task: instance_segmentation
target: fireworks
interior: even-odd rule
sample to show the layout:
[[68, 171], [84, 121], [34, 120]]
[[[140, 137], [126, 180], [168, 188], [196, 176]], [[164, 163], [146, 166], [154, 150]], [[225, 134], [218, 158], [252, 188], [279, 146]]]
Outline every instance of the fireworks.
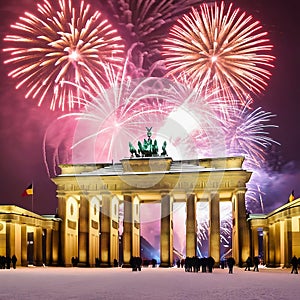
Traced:
[[[205, 157], [208, 152], [210, 156], [221, 156], [219, 149], [223, 150], [221, 154], [225, 155], [223, 140], [220, 136], [221, 132], [220, 128], [222, 119], [220, 117], [219, 107], [222, 101], [217, 99], [214, 92], [203, 91], [201, 86], [191, 87], [162, 78], [150, 77], [138, 79], [133, 79], [128, 75], [127, 59], [122, 72], [117, 72], [107, 64], [104, 68], [111, 88], [107, 89], [99, 83], [98, 87], [91, 92], [87, 90], [81, 90], [87, 100], [85, 108], [81, 112], [65, 114], [62, 118], [73, 117], [79, 121], [77, 125], [72, 148], [73, 156], [77, 152], [87, 159], [88, 155], [85, 149], [75, 150], [79, 147], [85, 147], [93, 152], [97, 153], [97, 157], [90, 157], [90, 160], [99, 161], [105, 161], [118, 160], [124, 158], [124, 149], [128, 148], [128, 141], [135, 142], [145, 135], [145, 126], [153, 126], [161, 140], [166, 139], [168, 144], [168, 149], [173, 148], [171, 155], [175, 159], [192, 158], [199, 156]], [[88, 142], [92, 142], [93, 146], [82, 146]], [[98, 139], [101, 146], [96, 146]], [[85, 101], [78, 98], [79, 102]]]
[[110, 0], [106, 1], [101, 1], [100, 5], [107, 11], [110, 16], [113, 16], [115, 23], [118, 24], [119, 31], [126, 41], [130, 63], [129, 65], [131, 74], [136, 77], [151, 76], [154, 72], [155, 76], [164, 74], [164, 70], [160, 62], [161, 58], [160, 47], [171, 25], [173, 25], [177, 18], [189, 10], [192, 6], [201, 4], [204, 0], [122, 0], [118, 1]]
[[[74, 136], [72, 151], [73, 159], [78, 161], [82, 158], [86, 161], [91, 154], [90, 159], [94, 161], [105, 161], [118, 160], [124, 157], [124, 149], [128, 149], [128, 141], [134, 143], [140, 138], [145, 136], [145, 126], [150, 125], [155, 127], [160, 125], [165, 117], [177, 104], [173, 101], [163, 97], [160, 92], [163, 91], [165, 79], [155, 78], [147, 78], [134, 80], [126, 74], [127, 67], [126, 62], [122, 71], [117, 72], [109, 65], [105, 66], [106, 75], [109, 80], [109, 90], [100, 84], [94, 92], [82, 91], [86, 96], [92, 100], [87, 102], [84, 110], [77, 113], [69, 113], [60, 118], [74, 117], [78, 122]], [[78, 153], [83, 157], [78, 157]]]
[[165, 62], [169, 75], [178, 75], [185, 72], [192, 82], [197, 82], [217, 88], [225, 95], [233, 99], [238, 98], [243, 101], [245, 97], [259, 93], [264, 90], [271, 75], [269, 69], [273, 67], [272, 62], [275, 58], [270, 53], [272, 46], [269, 42], [266, 32], [262, 31], [262, 27], [257, 21], [253, 23], [251, 15], [247, 17], [245, 13], [240, 13], [239, 9], [233, 9], [231, 4], [226, 12], [224, 3], [222, 2], [220, 7], [216, 4], [210, 8], [207, 4], [200, 5], [199, 9], [192, 8], [192, 12], [178, 20], [178, 23], [171, 28], [169, 36], [165, 41], [163, 53], [165, 57]]
[[[17, 88], [26, 88], [26, 97], [38, 98], [38, 105], [49, 100], [51, 109], [71, 109], [78, 106], [81, 111], [65, 114], [46, 133], [44, 141], [44, 158], [54, 164], [47, 169], [52, 176], [57, 176], [55, 167], [60, 163], [82, 163], [94, 161], [117, 161], [125, 156], [129, 141], [134, 144], [145, 135], [145, 126], [152, 126], [161, 140], [167, 140], [169, 154], [175, 159], [232, 155], [245, 155], [245, 166], [255, 170], [256, 176], [252, 177], [249, 191], [246, 195], [247, 203], [263, 209], [263, 188], [259, 183], [263, 178], [259, 176], [267, 147], [277, 142], [268, 135], [267, 129], [277, 127], [269, 123], [274, 115], [259, 108], [251, 109], [252, 97], [264, 90], [271, 75], [270, 71], [274, 58], [271, 54], [272, 46], [260, 24], [231, 5], [226, 9], [224, 3], [209, 6], [200, 0], [141, 0], [99, 1], [118, 29], [119, 34], [100, 12], [94, 10], [83, 2], [76, 7], [71, 0], [54, 0], [53, 5], [44, 0], [43, 4], [39, 4], [37, 16], [26, 12], [12, 27], [12, 34], [6, 36], [7, 48], [3, 50], [11, 56], [4, 62], [16, 68], [8, 74], [18, 81]], [[226, 213], [225, 220], [221, 221], [222, 241], [230, 245], [228, 237], [231, 225], [228, 221], [232, 215]], [[207, 222], [198, 222], [198, 245], [207, 239]], [[150, 76], [161, 76], [165, 74], [164, 64], [166, 66], [168, 79]], [[192, 8], [190, 13], [183, 16], [195, 3], [199, 9]], [[170, 151], [172, 147], [177, 151], [178, 158]], [[50, 149], [51, 153], [45, 154]]]
[[70, 81], [81, 87], [93, 89], [99, 81], [104, 84], [107, 80], [103, 73], [103, 64], [108, 62], [116, 66], [122, 63], [123, 46], [117, 33], [99, 11], [90, 12], [90, 6], [81, 2], [80, 7], [73, 6], [72, 2], [67, 0], [58, 0], [59, 7], [52, 6], [49, 1], [45, 0], [43, 4], [38, 4], [38, 16], [26, 12], [24, 17], [20, 17], [20, 21], [10, 27], [17, 33], [7, 36], [4, 40], [9, 43], [10, 47], [3, 50], [12, 56], [4, 62], [14, 65], [15, 69], [8, 74], [19, 81], [16, 88], [23, 86], [27, 89], [26, 97], [39, 98], [39, 106], [48, 96], [51, 100], [51, 109], [58, 107], [64, 110], [67, 105], [69, 109], [74, 107], [73, 98], [80, 99], [82, 96], [80, 88], [76, 88], [64, 84], [65, 81]]
[[243, 155], [246, 159], [245, 163], [247, 167], [254, 168], [260, 168], [265, 157], [265, 149], [274, 144], [280, 144], [270, 137], [267, 129], [276, 127], [278, 126], [268, 123], [276, 116], [269, 112], [265, 112], [260, 107], [253, 110], [249, 109], [249, 104], [232, 110], [233, 113], [227, 123], [226, 127], [224, 127], [224, 132], [226, 136], [227, 146], [226, 144], [227, 151], [229, 155]]

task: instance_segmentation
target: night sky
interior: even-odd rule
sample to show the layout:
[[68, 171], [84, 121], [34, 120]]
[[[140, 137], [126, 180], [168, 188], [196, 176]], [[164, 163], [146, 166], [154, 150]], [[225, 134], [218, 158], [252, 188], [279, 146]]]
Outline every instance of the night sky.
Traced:
[[[271, 136], [281, 144], [280, 151], [284, 167], [274, 178], [274, 184], [270, 186], [269, 197], [273, 201], [266, 206], [273, 209], [287, 201], [289, 192], [294, 189], [296, 196], [300, 196], [300, 172], [298, 168], [300, 164], [299, 152], [300, 146], [300, 124], [299, 120], [300, 106], [300, 87], [298, 71], [300, 68], [299, 13], [297, 0], [285, 1], [263, 0], [231, 1], [246, 12], [253, 15], [255, 19], [260, 20], [265, 30], [269, 32], [269, 37], [274, 47], [273, 53], [276, 57], [271, 79], [264, 93], [255, 98], [255, 105], [273, 113], [278, 116], [272, 121], [280, 127], [271, 130]], [[1, 155], [0, 159], [1, 173], [1, 197], [0, 204], [14, 204], [31, 210], [31, 197], [21, 198], [22, 191], [33, 181], [35, 190], [34, 201], [34, 211], [43, 214], [54, 214], [57, 206], [57, 201], [55, 197], [55, 186], [49, 178], [43, 156], [43, 140], [46, 130], [54, 124], [57, 117], [61, 115], [61, 111], [50, 111], [47, 104], [37, 107], [37, 100], [25, 99], [23, 90], [15, 90], [16, 81], [8, 77], [7, 73], [11, 70], [11, 66], [3, 64], [4, 55], [1, 51], [1, 77], [0, 92], [1, 102], [0, 135]], [[16, 22], [18, 18], [26, 10], [35, 12], [37, 1], [27, 0], [11, 0], [9, 1], [1, 1], [0, 7], [1, 21], [1, 48], [3, 48], [3, 39], [10, 31], [10, 25]], [[97, 5], [97, 0], [85, 2]], [[123, 155], [128, 156], [128, 152]]]

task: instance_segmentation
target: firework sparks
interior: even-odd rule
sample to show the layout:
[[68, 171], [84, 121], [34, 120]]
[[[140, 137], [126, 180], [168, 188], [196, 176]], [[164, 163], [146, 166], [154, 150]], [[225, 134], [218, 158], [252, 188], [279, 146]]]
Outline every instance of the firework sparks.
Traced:
[[[213, 110], [217, 110], [217, 102], [212, 94], [201, 98], [201, 88], [182, 86], [177, 82], [172, 82], [163, 78], [152, 77], [137, 79], [133, 79], [128, 75], [127, 60], [122, 70], [118, 72], [109, 65], [103, 66], [108, 82], [109, 88], [105, 88], [99, 81], [97, 87], [92, 91], [81, 88], [81, 92], [88, 99], [78, 99], [79, 102], [85, 102], [83, 111], [66, 114], [59, 119], [72, 118], [77, 120], [71, 151], [73, 156], [81, 153], [82, 159], [93, 161], [108, 161], [121, 159], [125, 156], [124, 149], [128, 149], [128, 141], [135, 143], [139, 138], [144, 137], [146, 124], [153, 126], [159, 135], [158, 140], [159, 144], [167, 140], [169, 152], [176, 158], [180, 159], [189, 155], [198, 156], [193, 137], [198, 136], [202, 144], [209, 139], [209, 133], [216, 130], [219, 120]], [[98, 155], [90, 157], [86, 154], [87, 149], [94, 149], [91, 154]], [[205, 146], [211, 145], [210, 154], [214, 149], [215, 143], [209, 142]], [[76, 162], [83, 162], [79, 157], [73, 157]], [[75, 85], [73, 83], [65, 82], [65, 84]], [[184, 118], [185, 122], [181, 122]]]
[[[169, 112], [173, 109], [176, 103], [168, 100], [160, 95], [164, 85], [159, 82], [165, 79], [153, 78], [147, 78], [133, 80], [126, 72], [126, 62], [123, 71], [117, 72], [107, 64], [105, 68], [110, 88], [107, 89], [99, 83], [98, 88], [92, 93], [86, 90], [81, 92], [88, 94], [86, 96], [93, 99], [87, 102], [83, 111], [76, 113], [69, 113], [60, 118], [73, 117], [79, 121], [77, 125], [72, 148], [73, 154], [86, 152], [86, 143], [93, 143], [94, 152], [90, 154], [97, 155], [90, 158], [96, 161], [105, 161], [118, 160], [124, 157], [124, 149], [128, 149], [128, 141], [134, 142], [145, 134], [145, 125], [150, 124], [155, 127], [158, 126]], [[88, 159], [86, 153], [84, 159]]]
[[9, 43], [10, 47], [3, 50], [12, 56], [4, 62], [14, 65], [15, 69], [8, 74], [18, 80], [17, 89], [23, 86], [27, 88], [26, 97], [39, 98], [39, 106], [48, 96], [51, 100], [51, 109], [58, 107], [64, 110], [67, 105], [70, 110], [74, 107], [73, 98], [79, 99], [83, 96], [80, 88], [64, 84], [65, 80], [73, 82], [79, 87], [83, 86], [92, 89], [99, 81], [105, 83], [106, 79], [103, 73], [103, 63], [109, 63], [118, 67], [122, 62], [123, 46], [117, 33], [99, 11], [90, 12], [90, 6], [82, 2], [79, 7], [73, 5], [71, 1], [65, 0], [57, 0], [58, 7], [45, 0], [43, 4], [38, 4], [38, 16], [26, 12], [24, 16], [20, 17], [20, 21], [11, 26], [16, 34], [6, 36], [5, 41]]
[[272, 46], [267, 38], [267, 33], [262, 31], [262, 27], [257, 21], [252, 23], [252, 17], [240, 12], [239, 9], [233, 9], [231, 4], [226, 12], [224, 3], [222, 1], [220, 7], [216, 4], [210, 8], [207, 4], [203, 4], [197, 9], [192, 7], [192, 12], [188, 15], [184, 15], [171, 29], [169, 35], [163, 46], [163, 54], [165, 57], [165, 63], [168, 70], [168, 75], [173, 75], [177, 76], [182, 73], [187, 74], [191, 81], [196, 83], [201, 82], [217, 88], [224, 93], [228, 97], [235, 99], [237, 97], [242, 101], [250, 95], [257, 94], [264, 90], [271, 75], [269, 69], [273, 67], [272, 63], [274, 56], [268, 54], [272, 50]]
[[227, 144], [226, 148], [229, 155], [242, 155], [246, 157], [245, 166], [252, 168], [260, 168], [265, 158], [265, 149], [274, 144], [280, 144], [270, 137], [267, 129], [272, 128], [279, 127], [268, 122], [277, 115], [271, 114], [273, 113], [263, 111], [261, 107], [251, 110], [248, 105], [246, 105], [232, 110], [234, 113], [226, 123], [227, 124], [224, 128]]
[[[209, 217], [208, 219], [209, 204], [202, 202], [198, 202], [197, 207], [197, 252], [200, 257], [208, 255], [208, 244], [207, 244], [209, 237]], [[221, 252], [225, 252], [222, 255], [226, 254], [224, 248], [231, 248], [232, 219], [232, 208], [230, 202], [224, 202], [220, 204], [220, 240], [222, 247]]]
[[117, 1], [111, 0], [107, 0], [100, 3], [104, 9], [108, 11], [110, 16], [113, 16], [114, 20], [118, 25], [120, 34], [126, 39], [128, 52], [130, 59], [131, 74], [137, 77], [150, 76], [154, 72], [156, 76], [164, 74], [164, 69], [160, 62], [161, 58], [160, 47], [171, 25], [173, 25], [177, 18], [190, 10], [190, 7], [203, 3], [203, 0], [123, 0]]
[[[182, 106], [171, 112], [169, 116], [178, 119], [183, 119], [186, 121], [180, 125], [185, 128], [186, 135], [181, 136], [179, 130], [178, 133], [174, 132], [170, 139], [176, 140], [177, 148], [182, 147], [180, 159], [194, 156], [203, 157], [216, 157], [225, 155], [225, 144], [222, 137], [222, 127], [223, 115], [227, 115], [227, 110], [231, 109], [231, 105], [227, 104], [222, 98], [218, 97], [218, 90], [209, 90], [201, 84], [193, 86], [185, 79], [180, 83], [178, 80], [174, 79], [168, 90], [167, 94], [170, 99], [176, 100], [183, 104]], [[183, 108], [187, 112], [186, 116], [182, 111]], [[190, 151], [192, 149], [195, 151]]]

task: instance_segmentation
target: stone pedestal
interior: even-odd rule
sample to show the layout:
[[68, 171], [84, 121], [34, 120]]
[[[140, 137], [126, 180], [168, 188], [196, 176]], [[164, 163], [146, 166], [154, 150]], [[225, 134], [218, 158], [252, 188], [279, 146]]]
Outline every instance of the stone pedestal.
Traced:
[[140, 157], [142, 158], [138, 158], [122, 159], [121, 161], [124, 173], [125, 172], [146, 172], [165, 171], [169, 171], [172, 162], [172, 158], [168, 157]]

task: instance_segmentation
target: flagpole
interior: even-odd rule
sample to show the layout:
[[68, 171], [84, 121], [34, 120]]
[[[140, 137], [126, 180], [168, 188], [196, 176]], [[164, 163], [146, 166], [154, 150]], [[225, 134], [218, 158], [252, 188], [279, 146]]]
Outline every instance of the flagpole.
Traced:
[[32, 197], [31, 201], [32, 203], [31, 202], [32, 206], [31, 204], [32, 208], [32, 213], [33, 211], [33, 201], [34, 193], [34, 189], [33, 180], [32, 183], [32, 192], [33, 190], [31, 197], [32, 195], [31, 199]]

